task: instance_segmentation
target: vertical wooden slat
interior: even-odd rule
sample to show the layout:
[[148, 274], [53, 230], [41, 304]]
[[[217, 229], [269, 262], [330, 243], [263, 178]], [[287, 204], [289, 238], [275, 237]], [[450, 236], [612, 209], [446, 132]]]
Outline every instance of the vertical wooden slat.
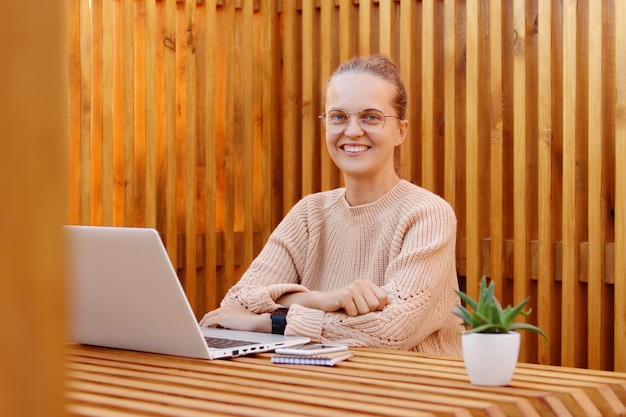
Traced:
[[490, 218], [491, 244], [490, 251], [491, 255], [490, 272], [491, 279], [496, 282], [496, 291], [498, 298], [502, 299], [504, 271], [503, 261], [504, 247], [503, 224], [503, 181], [504, 177], [503, 162], [504, 149], [503, 136], [503, 130], [502, 63], [503, 55], [502, 22], [503, 18], [501, 2], [490, 2], [489, 15], [490, 49], [490, 112], [491, 116], [490, 137]]
[[[615, 178], [615, 254], [626, 254], [626, 170], [622, 168], [626, 157], [626, 25], [617, 23], [615, 31], [616, 75], [615, 135], [615, 163], [617, 168]], [[615, 262], [615, 312], [614, 333], [615, 371], [626, 371], [626, 256], [617, 256]], [[615, 1], [615, 9], [616, 23], [626, 16], [626, 2]]]
[[91, 224], [91, 165], [90, 161], [91, 147], [91, 134], [92, 94], [91, 90], [92, 78], [92, 73], [91, 68], [93, 64], [91, 50], [92, 33], [91, 10], [85, 2], [80, 2], [80, 40], [79, 45], [81, 58], [80, 95], [80, 106], [81, 110], [80, 121], [80, 148], [78, 157], [80, 162], [80, 177], [79, 220], [80, 224]]
[[163, 234], [165, 246], [175, 269], [178, 265], [177, 251], [178, 247], [176, 224], [176, 213], [175, 209], [176, 193], [175, 180], [176, 176], [175, 139], [175, 82], [174, 75], [175, 71], [174, 14], [173, 1], [158, 1], [156, 5], [156, 16], [157, 26], [155, 75], [156, 81], [155, 103], [156, 111], [156, 169], [159, 192], [157, 196], [157, 227]]
[[114, 43], [113, 2], [101, 2], [102, 49], [101, 53], [102, 71], [102, 132], [101, 159], [98, 163], [102, 172], [98, 179], [101, 189], [101, 204], [99, 220], [93, 224], [113, 225], [114, 211], [114, 131], [115, 122], [114, 103]]
[[[155, 150], [156, 154], [155, 167], [157, 193], [156, 196], [156, 228], [163, 233], [167, 232], [165, 221], [165, 197], [166, 159], [167, 155], [166, 140], [166, 122], [165, 75], [166, 34], [165, 13], [165, 1], [155, 2], [155, 32], [153, 41], [155, 45], [155, 60], [154, 64], [155, 78], [155, 82], [154, 86], [155, 92]], [[165, 239], [166, 247], [169, 253], [169, 248]], [[166, 239], [166, 235], [161, 237]]]
[[[297, 15], [295, 2], [284, 2], [283, 16], [285, 36], [283, 41], [284, 99], [282, 112], [283, 134], [283, 178], [297, 178], [299, 173], [300, 157], [299, 141], [291, 140], [295, 137], [299, 137], [298, 133], [300, 124], [298, 122], [300, 117], [298, 91], [298, 59], [300, 47], [296, 41], [297, 37]], [[285, 214], [299, 198], [300, 194], [299, 183], [295, 181], [283, 181], [283, 210]]]
[[156, 105], [156, 69], [157, 29], [156, 6], [154, 1], [145, 2], [146, 26], [145, 40], [146, 48], [145, 54], [146, 68], [145, 80], [146, 88], [145, 96], [146, 104], [145, 112], [146, 158], [145, 203], [145, 223], [147, 227], [157, 228], [157, 195], [158, 191], [157, 174], [157, 155], [156, 138], [157, 134]]
[[616, 53], [614, 44], [616, 19], [614, 3], [604, 2], [602, 6], [601, 29], [603, 42], [602, 55], [602, 122], [603, 126], [602, 143], [602, 179], [601, 189], [602, 196], [609, 196], [609, 198], [602, 198], [601, 221], [603, 232], [602, 237], [603, 241], [601, 246], [603, 254], [602, 278], [604, 295], [604, 302], [602, 310], [602, 333], [604, 348], [607, 353], [607, 359], [603, 359], [602, 369], [613, 369], [615, 361], [615, 353], [613, 349], [614, 339], [614, 332], [613, 323], [615, 318], [613, 301], [614, 297], [615, 235], [614, 211], [615, 191], [615, 173], [616, 167], [614, 158], [615, 150], [614, 144], [615, 134], [615, 113], [616, 91], [615, 62]]
[[393, 16], [392, 9], [394, 6], [393, 0], [379, 0], [379, 53], [384, 54], [389, 56], [393, 56], [392, 43], [392, 26]]
[[123, 61], [122, 80], [123, 103], [122, 110], [124, 114], [124, 122], [121, 130], [123, 133], [123, 161], [121, 170], [123, 179], [122, 184], [120, 184], [120, 192], [124, 192], [123, 205], [122, 221], [120, 225], [127, 225], [132, 224], [133, 212], [133, 186], [136, 182], [134, 166], [134, 159], [135, 141], [133, 135], [135, 120], [133, 111], [134, 107], [133, 81], [134, 67], [134, 52], [133, 27], [135, 23], [133, 16], [133, 1], [125, 0], [123, 4], [122, 20], [123, 24], [123, 49], [122, 53], [124, 57]]
[[[255, 118], [253, 109], [254, 101], [254, 90], [251, 88], [245, 88], [243, 94], [243, 105], [242, 109], [243, 117], [243, 133], [244, 139], [243, 144], [244, 148], [243, 157], [244, 196], [243, 203], [244, 210], [243, 233], [243, 260], [246, 265], [252, 262], [254, 254], [254, 227], [253, 216], [254, 210], [249, 209], [256, 206], [253, 203], [255, 172], [254, 174], [253, 154], [254, 144], [253, 140], [254, 136]], [[253, 39], [254, 35], [253, 29], [254, 25], [253, 17], [254, 9], [253, 0], [245, 0], [243, 6], [243, 43], [243, 79], [255, 85], [258, 79], [255, 72], [253, 55], [254, 47]]]
[[562, 106], [563, 122], [563, 257], [562, 278], [563, 316], [571, 321], [571, 325], [562, 326], [562, 338], [571, 342], [562, 345], [562, 363], [566, 366], [575, 366], [580, 364], [577, 355], [579, 346], [583, 344], [578, 332], [582, 312], [578, 290], [578, 239], [576, 222], [576, 145], [577, 141], [576, 122], [577, 61], [576, 56], [577, 2], [572, 0], [564, 0], [563, 5], [563, 102]]
[[[538, 152], [537, 148], [538, 126], [538, 119], [537, 108], [538, 98], [537, 69], [538, 65], [537, 46], [538, 39], [537, 32], [538, 6], [537, 0], [525, 3], [525, 29], [526, 33], [525, 50], [526, 73], [527, 75], [525, 96], [526, 110], [525, 128], [526, 134], [526, 157], [528, 162], [526, 167], [527, 197], [526, 213], [527, 243], [527, 296], [532, 296], [529, 305], [535, 311], [537, 305], [536, 292], [537, 288], [533, 280], [536, 279], [536, 266], [537, 248], [535, 244], [538, 238], [538, 222], [537, 218], [538, 206]], [[543, 343], [537, 334], [530, 334], [528, 338], [532, 349], [526, 360], [537, 361], [537, 342]], [[537, 313], [532, 313], [527, 320], [537, 325]]]
[[588, 338], [590, 345], [588, 351], [588, 367], [596, 369], [606, 369], [611, 358], [604, 336], [607, 329], [603, 319], [608, 299], [604, 279], [604, 243], [605, 239], [603, 219], [606, 212], [602, 189], [604, 169], [602, 160], [603, 156], [603, 140], [602, 83], [602, 49], [603, 44], [602, 27], [602, 2], [598, 1], [588, 3], [589, 11], [588, 60], [589, 64], [588, 85], [588, 123], [589, 193], [588, 230], [589, 241], [588, 256]]
[[176, 127], [177, 147], [180, 154], [181, 191], [179, 201], [183, 202], [179, 215], [180, 224], [184, 225], [185, 245], [185, 291], [194, 312], [199, 315], [203, 312], [198, 308], [197, 255], [196, 223], [196, 106], [194, 89], [196, 80], [195, 31], [195, 0], [186, 0], [179, 4], [177, 12], [177, 40], [176, 45], [177, 61], [177, 93], [180, 95], [177, 100], [177, 123]]
[[91, 169], [90, 176], [91, 181], [90, 188], [90, 223], [96, 225], [102, 224], [103, 216], [103, 175], [103, 171], [108, 172], [107, 167], [103, 167], [103, 77], [103, 68], [105, 63], [102, 56], [103, 52], [102, 2], [98, 0], [92, 2], [91, 13], [91, 25], [92, 29], [91, 36], [92, 41], [91, 48], [91, 86], [90, 151], [90, 161], [89, 165]]
[[[254, 88], [252, 92], [253, 107], [251, 116], [254, 120], [251, 140], [253, 151], [251, 158], [251, 170], [253, 203], [251, 231], [252, 237], [251, 261], [260, 251], [266, 240], [262, 238], [263, 226], [266, 222], [264, 214], [265, 195], [268, 191], [264, 187], [264, 178], [262, 174], [265, 168], [263, 149], [264, 140], [263, 133], [263, 100], [264, 92], [262, 88]], [[251, 35], [252, 39], [252, 50], [257, 51], [262, 49], [264, 45], [263, 36], [265, 30], [259, 2], [253, 1], [251, 14], [253, 23]], [[258, 69], [263, 67], [265, 58], [260, 54], [251, 52], [251, 70], [255, 72], [255, 85], [262, 85], [263, 79], [263, 73]], [[271, 36], [273, 31], [269, 30]]]
[[[528, 187], [527, 166], [528, 162], [527, 153], [526, 120], [526, 39], [525, 0], [515, 0], [513, 4], [513, 28], [515, 35], [515, 42], [513, 46], [513, 100], [514, 104], [513, 113], [514, 124], [513, 128], [514, 158], [514, 193], [515, 197], [514, 214], [514, 304], [518, 303], [528, 296], [528, 282], [530, 278], [528, 268], [529, 257], [528, 248], [529, 235], [528, 230]], [[525, 361], [528, 353], [530, 337], [525, 337], [520, 353], [520, 360]]]
[[554, 346], [558, 347], [556, 331], [554, 324], [558, 316], [553, 310], [557, 305], [552, 301], [556, 293], [553, 277], [554, 266], [553, 249], [552, 184], [553, 180], [552, 175], [553, 170], [552, 157], [553, 150], [552, 121], [552, 57], [553, 50], [552, 41], [552, 2], [544, 1], [538, 3], [538, 85], [542, 87], [538, 89], [538, 225], [538, 259], [537, 263], [538, 271], [538, 289], [537, 312], [538, 324], [551, 339], [552, 350], [543, 343], [539, 343], [538, 350], [538, 359], [540, 363], [547, 364], [553, 363], [553, 356]]
[[[205, 101], [206, 111], [204, 128], [205, 132], [205, 153], [204, 157], [205, 167], [204, 184], [205, 205], [204, 209], [205, 223], [204, 231], [205, 235], [204, 250], [204, 285], [205, 303], [200, 313], [217, 308], [219, 304], [216, 271], [216, 203], [215, 199], [216, 193], [216, 159], [215, 155], [216, 133], [215, 125], [217, 112], [216, 93], [216, 82], [215, 77], [207, 77], [205, 85]], [[208, 0], [204, 4], [205, 58], [206, 69], [207, 73], [214, 73], [216, 69], [216, 57], [215, 46], [217, 41], [216, 10], [215, 0]]]
[[181, 252], [185, 254], [181, 261], [185, 274], [182, 279], [188, 298], [191, 294], [187, 285], [187, 274], [193, 273], [187, 269], [189, 236], [187, 236], [187, 210], [194, 210], [194, 205], [190, 206], [187, 191], [189, 170], [187, 156], [190, 151], [187, 132], [189, 120], [188, 96], [189, 92], [188, 84], [190, 75], [187, 71], [190, 66], [188, 51], [188, 36], [186, 22], [185, 0], [177, 0], [175, 12], [175, 67], [176, 71], [175, 122], [175, 138], [176, 182], [176, 200], [172, 202], [176, 215], [177, 223], [181, 229], [176, 230], [182, 244]]
[[134, 61], [133, 70], [133, 120], [134, 158], [131, 162], [134, 170], [134, 180], [130, 186], [132, 194], [132, 224], [142, 227], [146, 227], [146, 211], [147, 205], [146, 198], [147, 148], [146, 115], [147, 102], [146, 97], [147, 93], [146, 76], [147, 72], [146, 59], [146, 3], [142, 1], [134, 1], [134, 16], [133, 34], [134, 40], [133, 57]]
[[81, 27], [81, 5], [79, 0], [70, 0], [68, 4], [67, 23], [68, 40], [67, 44], [68, 70], [68, 145], [67, 153], [68, 163], [68, 224], [80, 224], [81, 214], [81, 197], [85, 194], [81, 192], [81, 166], [81, 132], [82, 100], [81, 85], [82, 81], [81, 66], [83, 59], [81, 52], [80, 42], [82, 38], [80, 33]]
[[185, 290], [196, 316], [201, 317], [204, 312], [198, 305], [197, 244], [197, 220], [198, 198], [196, 189], [198, 176], [197, 165], [197, 119], [198, 97], [196, 91], [197, 79], [196, 36], [195, 18], [196, 12], [196, 0], [186, 0], [184, 6], [185, 54], [187, 76], [185, 88], [187, 92], [186, 99], [186, 122], [185, 141], [186, 153], [184, 157], [185, 173], [185, 198], [186, 202], [185, 219], [185, 248], [186, 256], [185, 275], [186, 283]]
[[270, 28], [263, 32], [263, 43], [262, 50], [267, 52], [263, 54], [263, 72], [262, 87], [264, 92], [262, 104], [263, 124], [263, 149], [262, 153], [263, 163], [263, 181], [265, 190], [263, 200], [263, 216], [265, 220], [262, 229], [262, 239], [265, 243], [271, 232], [273, 225], [278, 223], [279, 219], [278, 213], [282, 213], [282, 199], [278, 197], [277, 188], [274, 184], [275, 173], [280, 169], [280, 165], [274, 156], [281, 147], [277, 145], [283, 140], [279, 134], [280, 121], [279, 117], [281, 112], [278, 103], [278, 98], [280, 50], [278, 44], [278, 24], [279, 20], [276, 2], [269, 0], [264, 0], [261, 6], [263, 13], [263, 27]]
[[321, 137], [325, 132], [319, 128], [321, 124], [318, 118], [322, 111], [319, 98], [322, 93], [317, 76], [319, 69], [317, 63], [320, 52], [316, 47], [319, 43], [319, 34], [314, 22], [316, 11], [314, 0], [303, 0], [302, 5], [302, 159], [302, 194], [307, 195], [319, 190], [319, 156]]
[[354, 53], [352, 46], [352, 38], [356, 35], [353, 30], [352, 13], [353, 4], [352, 0], [339, 0], [339, 20], [341, 23], [339, 34], [339, 60], [342, 62], [352, 57]]
[[[206, 239], [209, 234], [206, 216], [206, 204], [213, 205], [208, 193], [211, 187], [206, 177], [207, 131], [206, 117], [215, 108], [207, 109], [208, 100], [207, 85], [209, 81], [203, 74], [208, 74], [207, 59], [206, 31], [207, 31], [205, 2], [196, 2], [193, 14], [193, 54], [195, 62], [195, 75], [192, 89], [195, 99], [194, 114], [195, 137], [193, 141], [195, 158], [193, 163], [195, 195], [195, 221], [193, 234], [196, 251], [194, 255], [195, 260], [196, 312], [197, 317], [201, 318], [207, 311], [207, 298], [206, 294], [207, 264], [212, 260], [206, 256]], [[211, 272], [211, 276], [215, 277], [214, 268]], [[209, 151], [213, 154], [213, 148]], [[209, 291], [215, 293], [214, 289]]]
[[466, 168], [465, 174], [466, 182], [466, 220], [467, 292], [472, 298], [476, 298], [478, 291], [478, 284], [481, 273], [481, 247], [479, 230], [479, 201], [480, 195], [476, 191], [476, 187], [479, 181], [480, 150], [478, 146], [479, 140], [479, 128], [478, 124], [479, 112], [478, 92], [479, 62], [480, 57], [478, 40], [480, 23], [479, 18], [479, 1], [471, 0], [467, 2], [467, 9], [466, 74], [466, 156], [465, 160]]
[[112, 2], [112, 22], [113, 44], [112, 69], [112, 115], [113, 135], [112, 139], [113, 165], [113, 197], [112, 216], [113, 226], [123, 226], [124, 222], [126, 190], [125, 163], [125, 151], [124, 134], [126, 119], [125, 115], [124, 86], [125, 55], [124, 42], [125, 25], [124, 20], [124, 1]]
[[434, 78], [435, 56], [434, 50], [435, 42], [434, 35], [435, 13], [433, 0], [424, 0], [422, 3], [422, 46], [421, 50], [422, 60], [421, 85], [421, 98], [422, 104], [421, 113], [422, 167], [422, 178], [421, 185], [425, 188], [435, 192], [435, 177], [434, 162], [435, 164], [434, 143], [435, 139], [434, 134]]
[[444, 68], [444, 138], [445, 143], [444, 148], [444, 197], [456, 212], [457, 191], [456, 180], [456, 97], [456, 78], [457, 58], [456, 60], [457, 45], [456, 41], [457, 31], [457, 21], [456, 17], [457, 11], [456, 0], [445, 0], [444, 5], [444, 42], [443, 46], [444, 62], [443, 64]]
[[166, 247], [173, 261], [174, 268], [178, 268], [178, 251], [179, 247], [178, 232], [179, 223], [177, 217], [177, 202], [179, 198], [177, 191], [177, 174], [178, 170], [177, 151], [177, 113], [176, 109], [177, 91], [180, 87], [177, 78], [176, 12], [176, 2], [172, 0], [165, 0], [165, 13], [166, 37], [163, 42], [167, 47], [165, 61], [165, 77], [166, 105], [165, 109], [167, 121], [166, 128], [166, 164], [165, 168], [166, 176], [165, 180], [166, 204], [165, 208], [166, 214]]
[[418, 133], [412, 123], [419, 115], [418, 111], [419, 107], [415, 104], [419, 97], [412, 95], [416, 69], [413, 63], [414, 39], [415, 36], [413, 20], [415, 15], [414, 10], [416, 6], [412, 0], [407, 1], [402, 1], [400, 5], [400, 31], [406, 36], [402, 36], [399, 41], [400, 47], [400, 73], [409, 97], [409, 103], [405, 117], [409, 122], [409, 127], [407, 137], [400, 147], [400, 176], [403, 178], [412, 178], [412, 168], [419, 164], [413, 163], [413, 149], [419, 145], [418, 138]]
[[100, 219], [94, 224], [113, 225], [114, 211], [114, 153], [114, 131], [116, 123], [115, 118], [114, 93], [114, 67], [115, 31], [113, 27], [113, 2], [103, 2], [101, 6], [102, 12], [102, 107], [102, 142], [100, 151], [102, 155], [100, 159], [102, 174], [100, 179], [101, 207]]
[[[234, 140], [225, 141], [224, 184], [224, 214], [223, 235], [223, 246], [226, 287], [234, 285], [235, 279], [232, 275], [235, 262], [234, 254], [235, 242], [234, 226], [235, 216], [235, 178], [234, 163], [236, 152]], [[235, 138], [235, 127], [232, 122], [236, 111], [235, 106], [235, 95], [234, 78], [236, 62], [232, 53], [235, 49], [235, 34], [233, 30], [223, 31], [223, 43], [225, 50], [223, 65], [224, 87], [224, 137]], [[235, 5], [231, 2], [226, 2], [223, 7], [223, 28], [232, 28], [235, 24]]]
[[[333, 2], [320, 2], [320, 33], [321, 39], [320, 43], [321, 47], [320, 62], [320, 76], [323, 84], [336, 68], [336, 60], [333, 48], [335, 43], [333, 37]], [[327, 150], [325, 141], [320, 141], [320, 157], [321, 161], [320, 166], [321, 190], [329, 190], [337, 187], [339, 183], [337, 169], [330, 157]]]
[[359, 7], [359, 54], [365, 56], [369, 55], [373, 52], [372, 41], [372, 16], [373, 0], [359, 0]]

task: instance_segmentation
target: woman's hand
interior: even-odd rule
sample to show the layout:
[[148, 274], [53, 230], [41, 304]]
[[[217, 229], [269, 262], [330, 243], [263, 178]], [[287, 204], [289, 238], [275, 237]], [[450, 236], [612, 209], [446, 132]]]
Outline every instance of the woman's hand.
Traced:
[[281, 296], [277, 301], [277, 303], [287, 307], [293, 304], [299, 304], [309, 308], [313, 308], [329, 312], [344, 310], [347, 315], [351, 316], [355, 316], [375, 311], [381, 310], [390, 302], [387, 294], [382, 288], [377, 286], [369, 280], [357, 280], [344, 287], [325, 292], [321, 291], [290, 293]]
[[259, 314], [253, 313], [238, 304], [227, 304], [215, 310], [206, 313], [199, 323], [202, 327], [212, 327], [219, 326], [225, 328], [237, 330], [262, 332], [267, 333], [271, 333], [271, 319], [269, 313]]

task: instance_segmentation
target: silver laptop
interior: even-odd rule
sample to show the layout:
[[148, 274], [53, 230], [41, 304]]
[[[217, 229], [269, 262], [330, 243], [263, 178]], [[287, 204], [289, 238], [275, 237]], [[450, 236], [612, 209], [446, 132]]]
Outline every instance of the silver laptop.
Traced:
[[292, 346], [307, 343], [310, 338], [200, 327], [197, 322], [163, 244], [156, 230], [147, 228], [104, 227], [88, 226], [64, 226], [67, 243], [69, 282], [69, 339], [77, 343], [195, 358], [213, 359], [237, 356], [273, 350], [278, 347]]

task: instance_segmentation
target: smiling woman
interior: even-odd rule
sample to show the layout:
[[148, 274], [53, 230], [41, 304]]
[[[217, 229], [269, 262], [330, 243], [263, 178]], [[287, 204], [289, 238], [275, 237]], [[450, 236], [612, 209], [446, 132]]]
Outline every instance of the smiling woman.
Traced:
[[[455, 260], [456, 218], [450, 206], [440, 197], [399, 177], [394, 167], [394, 151], [406, 138], [408, 122], [405, 118], [407, 95], [395, 64], [384, 55], [349, 60], [331, 76], [324, 91], [325, 111], [320, 118], [326, 130], [326, 144], [331, 158], [343, 174], [345, 187], [306, 196], [294, 206], [272, 234], [266, 245], [237, 284], [227, 293], [220, 308], [206, 314], [200, 324], [207, 326], [220, 326], [244, 330], [270, 331], [309, 337], [313, 342], [400, 349], [459, 356], [461, 324], [451, 311], [459, 301], [453, 290], [458, 289]], [[280, 310], [280, 326], [275, 322]]]
[[[325, 97], [326, 115], [326, 142], [329, 153], [334, 162], [343, 174], [346, 187], [346, 199], [352, 204], [363, 204], [377, 199], [389, 190], [399, 179], [394, 167], [394, 151], [405, 139], [409, 122], [400, 118], [399, 114], [404, 114], [405, 109], [394, 104], [406, 102], [394, 98], [398, 96], [406, 96], [405, 88], [398, 77], [396, 84], [378, 74], [386, 75], [389, 71], [381, 71], [375, 58], [362, 69], [356, 68], [346, 72], [343, 68], [349, 66], [350, 62], [339, 69], [327, 84]], [[396, 118], [386, 124], [386, 115]], [[350, 118], [349, 114], [359, 114], [355, 119]]]

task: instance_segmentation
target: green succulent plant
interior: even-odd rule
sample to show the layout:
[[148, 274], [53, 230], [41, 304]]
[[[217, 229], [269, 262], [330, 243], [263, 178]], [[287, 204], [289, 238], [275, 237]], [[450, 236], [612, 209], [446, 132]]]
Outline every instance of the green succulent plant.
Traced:
[[[510, 331], [525, 330], [540, 334], [549, 345], [549, 337], [538, 327], [528, 323], [514, 323], [515, 318], [520, 315], [527, 316], [531, 313], [531, 309], [524, 311], [523, 309], [531, 298], [529, 296], [514, 307], [509, 305], [504, 310], [494, 294], [495, 283], [493, 281], [488, 285], [484, 275], [479, 283], [479, 292], [478, 301], [474, 300], [465, 293], [455, 290], [455, 291], [468, 307], [459, 304], [452, 312], [463, 320], [466, 329], [465, 333], [506, 333]], [[471, 308], [472, 312], [467, 307]]]

